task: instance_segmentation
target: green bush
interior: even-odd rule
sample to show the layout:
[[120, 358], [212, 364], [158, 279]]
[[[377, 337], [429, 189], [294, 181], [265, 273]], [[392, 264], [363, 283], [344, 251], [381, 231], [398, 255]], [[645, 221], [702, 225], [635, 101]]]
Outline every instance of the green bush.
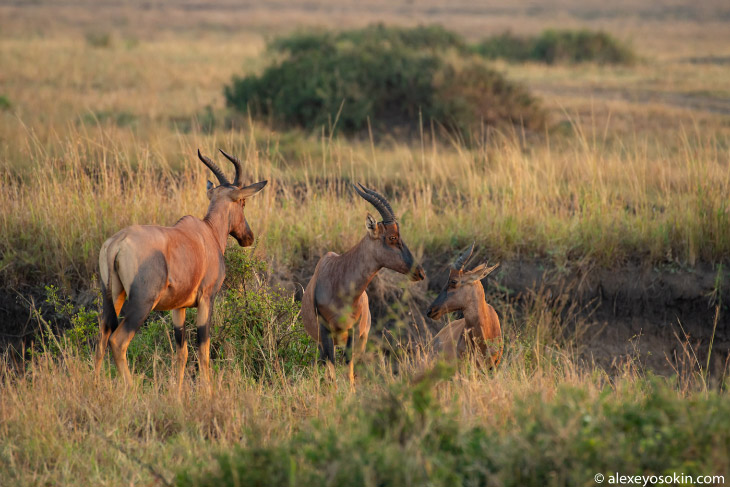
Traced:
[[9, 111], [12, 107], [12, 103], [11, 103], [9, 98], [5, 95], [0, 95], [0, 111]]
[[111, 34], [107, 32], [97, 31], [90, 31], [85, 34], [87, 44], [92, 47], [97, 48], [108, 48], [112, 46], [112, 38]]
[[[47, 352], [55, 356], [59, 355], [64, 348], [69, 348], [84, 357], [92, 357], [93, 347], [98, 339], [99, 330], [97, 309], [99, 304], [98, 296], [93, 308], [88, 310], [85, 306], [76, 307], [68, 297], [62, 295], [58, 287], [54, 285], [45, 286], [46, 299], [45, 303], [53, 309], [53, 317], [49, 319], [55, 326], [53, 327], [38, 314], [37, 318], [41, 329], [41, 341], [40, 345]], [[60, 327], [59, 323], [68, 323], [63, 336], [58, 338], [54, 330]], [[38, 352], [38, 350], [27, 350], [30, 355]]]
[[[468, 47], [462, 37], [437, 25], [425, 26], [420, 26], [413, 28], [387, 27], [382, 24], [374, 24], [363, 29], [344, 31], [339, 33], [325, 32], [301, 32], [273, 40], [269, 47], [272, 51], [285, 52], [294, 55], [308, 51], [326, 49], [337, 43], [349, 43], [355, 45], [361, 45], [376, 41], [383, 44], [388, 44], [398, 48], [405, 48], [418, 50], [425, 49], [436, 51], [441, 51], [452, 49], [464, 53], [468, 51]], [[322, 41], [323, 38], [328, 40], [323, 45]], [[334, 49], [327, 52], [333, 53]]]
[[508, 32], [503, 34], [486, 39], [475, 46], [474, 50], [481, 55], [489, 59], [500, 58], [513, 61], [538, 61], [550, 64], [592, 62], [603, 64], [631, 64], [636, 60], [636, 56], [630, 47], [620, 42], [607, 33], [600, 31], [593, 31], [585, 30], [545, 30], [537, 37], [519, 37]]
[[463, 425], [455, 414], [442, 411], [430, 395], [437, 373], [412, 387], [392, 387], [385, 396], [371, 399], [362, 408], [358, 405], [343, 409], [342, 417], [334, 420], [327, 427], [316, 421], [287, 439], [267, 445], [251, 437], [252, 446], [220, 455], [216, 466], [201, 472], [188, 469], [178, 475], [176, 482], [180, 487], [277, 485], [380, 486], [422, 485], [440, 486], [500, 485], [504, 486], [591, 485], [597, 472], [603, 474], [606, 481], [616, 472], [629, 475], [727, 475], [726, 461], [730, 452], [730, 403], [723, 394], [711, 393], [682, 397], [663, 382], [650, 380], [636, 384], [636, 390], [619, 392], [608, 387], [595, 397], [575, 387], [562, 387], [550, 401], [536, 393], [517, 404], [515, 415], [504, 424], [492, 427]]
[[257, 380], [264, 380], [311, 365], [315, 357], [316, 345], [306, 334], [299, 317], [300, 303], [295, 300], [293, 294], [271, 284], [267, 276], [267, 264], [248, 251], [240, 249], [229, 249], [225, 254], [227, 274], [225, 283], [217, 301], [211, 340], [213, 359], [220, 361], [231, 361], [241, 365], [251, 377]]
[[534, 48], [535, 39], [531, 37], [522, 37], [513, 35], [510, 31], [505, 33], [487, 38], [474, 46], [475, 52], [489, 59], [504, 59], [514, 61], [526, 61], [532, 59], [532, 52]]
[[492, 125], [519, 123], [529, 128], [544, 124], [544, 115], [536, 101], [523, 87], [513, 84], [488, 67], [477, 57], [467, 54], [465, 45], [459, 37], [438, 27], [422, 27], [414, 29], [388, 28], [381, 25], [353, 31], [298, 34], [274, 41], [269, 48], [280, 59], [260, 74], [235, 79], [225, 90], [227, 104], [237, 110], [287, 126], [297, 126], [309, 129], [336, 128], [348, 133], [354, 133], [366, 130], [371, 126], [378, 132], [395, 128], [415, 129], [422, 120], [427, 124], [433, 120], [454, 131], [471, 132], [484, 123]]

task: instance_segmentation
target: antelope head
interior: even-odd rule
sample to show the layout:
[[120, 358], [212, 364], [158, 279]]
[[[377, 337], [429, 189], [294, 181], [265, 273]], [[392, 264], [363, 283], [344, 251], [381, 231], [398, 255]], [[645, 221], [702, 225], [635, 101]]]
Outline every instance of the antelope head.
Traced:
[[222, 154], [235, 166], [235, 177], [231, 184], [223, 172], [212, 160], [198, 152], [198, 157], [216, 176], [220, 184], [216, 186], [211, 182], [207, 181], [207, 195], [210, 201], [211, 208], [224, 205], [228, 207], [228, 234], [235, 238], [241, 247], [250, 246], [254, 240], [254, 235], [246, 220], [244, 212], [246, 198], [250, 197], [260, 191], [267, 184], [266, 180], [249, 185], [244, 187], [241, 178], [242, 169], [240, 160], [219, 149]]
[[449, 271], [449, 279], [440, 293], [427, 310], [428, 317], [435, 320], [450, 312], [462, 310], [468, 306], [475, 298], [475, 292], [482, 291], [478, 298], [484, 300], [483, 291], [480, 281], [497, 268], [499, 264], [489, 267], [486, 262], [479, 265], [468, 271], [463, 270], [473, 251], [474, 243], [468, 249], [455, 260]]
[[368, 212], [366, 222], [368, 237], [364, 240], [371, 250], [371, 254], [376, 262], [381, 266], [409, 276], [412, 281], [420, 281], [426, 277], [422, 267], [416, 263], [413, 256], [405, 243], [401, 238], [398, 222], [388, 201], [381, 195], [375, 191], [367, 188], [360, 184], [359, 187], [354, 185], [355, 191], [364, 199], [373, 205], [381, 215], [383, 221], [379, 222]]

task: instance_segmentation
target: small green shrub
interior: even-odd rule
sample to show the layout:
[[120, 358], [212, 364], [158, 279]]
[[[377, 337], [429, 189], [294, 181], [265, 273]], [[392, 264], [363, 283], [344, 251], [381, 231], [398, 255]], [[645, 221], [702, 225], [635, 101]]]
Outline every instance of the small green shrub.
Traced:
[[59, 288], [54, 285], [45, 286], [46, 298], [46, 303], [52, 307], [57, 320], [71, 323], [61, 338], [56, 337], [50, 325], [46, 322], [42, 333], [42, 341], [47, 351], [57, 356], [65, 345], [83, 357], [91, 357], [95, 343], [98, 339], [99, 328], [98, 321], [98, 310], [99, 301], [98, 296], [93, 309], [87, 309], [83, 306], [77, 308], [69, 298], [59, 294]]
[[520, 37], [507, 32], [503, 34], [486, 39], [474, 47], [475, 52], [489, 59], [500, 58], [513, 61], [538, 61], [550, 64], [592, 62], [600, 64], [630, 64], [636, 61], [636, 56], [630, 47], [620, 42], [607, 33], [601, 31], [579, 30], [549, 30], [543, 31], [538, 37]]
[[[135, 335], [129, 344], [127, 355], [129, 366], [138, 374], [145, 375], [150, 378], [154, 377], [155, 362], [159, 360], [168, 365], [172, 363], [175, 347], [172, 336], [173, 327], [169, 312], [163, 312], [153, 311]], [[187, 321], [194, 320], [195, 313], [187, 312]]]
[[5, 95], [0, 95], [0, 111], [7, 111], [11, 109], [12, 107], [12, 103], [11, 103], [9, 98]]
[[123, 128], [136, 126], [138, 122], [138, 118], [135, 114], [125, 111], [101, 110], [103, 111], [98, 111], [86, 113], [81, 116], [81, 120], [84, 124], [91, 125], [101, 125], [109, 123]]
[[95, 31], [91, 31], [86, 33], [85, 37], [88, 45], [95, 48], [107, 48], [111, 47], [112, 43], [112, 38], [111, 34], [107, 32]]
[[279, 287], [272, 286], [267, 276], [268, 265], [247, 251], [230, 248], [225, 255], [227, 277], [218, 300], [214, 327], [211, 338], [214, 358], [238, 363], [256, 380], [267, 379], [285, 373], [289, 376], [295, 369], [311, 365], [314, 359], [316, 350], [315, 344], [306, 334], [299, 318], [300, 303], [295, 300], [292, 294]]
[[[344, 31], [337, 34], [325, 31], [320, 33], [302, 32], [276, 39], [270, 44], [270, 49], [280, 52], [287, 52], [292, 55], [312, 50], [320, 50], [323, 46], [327, 48], [337, 43], [349, 43], [355, 45], [366, 44], [375, 40], [381, 43], [399, 47], [419, 50], [426, 49], [437, 51], [452, 49], [464, 53], [468, 51], [468, 47], [461, 36], [438, 25], [420, 26], [412, 28], [388, 27], [382, 24], [374, 24], [363, 29]], [[326, 43], [322, 43], [323, 38], [328, 39]]]
[[467, 49], [459, 36], [437, 27], [423, 27], [414, 29], [388, 28], [381, 25], [337, 34], [331, 32], [298, 34], [274, 41], [269, 48], [281, 58], [260, 74], [235, 79], [225, 90], [226, 103], [232, 108], [281, 125], [318, 129], [325, 127], [353, 134], [371, 128], [379, 131], [401, 128], [414, 130], [421, 121], [428, 123], [433, 120], [455, 131], [470, 132], [483, 123], [493, 125], [518, 123], [528, 127], [536, 127], [544, 123], [544, 115], [537, 102], [522, 86], [513, 84], [487, 66], [477, 57], [466, 54]]
[[509, 31], [501, 34], [487, 38], [474, 46], [475, 52], [488, 59], [504, 59], [514, 61], [526, 61], [531, 59], [532, 53], [534, 47], [535, 39], [531, 37], [523, 37], [514, 35]]
[[436, 381], [445, 372], [437, 370], [414, 386], [392, 386], [383, 396], [365, 400], [366, 404], [342, 408], [342, 416], [332, 421], [329, 427], [315, 420], [291, 437], [266, 445], [255, 437], [250, 439], [251, 446], [220, 455], [216, 466], [203, 472], [187, 470], [177, 475], [176, 484], [182, 487], [267, 485], [390, 486], [413, 485], [445, 486], [498, 485], [507, 486], [588, 485], [599, 472], [607, 479], [616, 472], [638, 475], [726, 475], [726, 460], [730, 454], [730, 403], [723, 394], [712, 393], [681, 397], [664, 382], [651, 380], [638, 383], [635, 390], [621, 392], [607, 388], [592, 397], [583, 389], [564, 386], [549, 401], [537, 393], [521, 400], [515, 407], [515, 415], [497, 426], [464, 426], [455, 413], [443, 411], [430, 395]]

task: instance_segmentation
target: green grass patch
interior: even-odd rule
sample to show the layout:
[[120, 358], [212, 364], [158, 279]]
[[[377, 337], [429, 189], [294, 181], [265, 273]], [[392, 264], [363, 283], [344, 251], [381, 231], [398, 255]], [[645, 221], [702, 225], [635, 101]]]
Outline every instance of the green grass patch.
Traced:
[[601, 64], [631, 64], [637, 60], [637, 56], [631, 47], [619, 41], [609, 34], [603, 31], [579, 30], [559, 30], [547, 29], [535, 37], [516, 36], [508, 32], [485, 39], [473, 47], [475, 51], [486, 58], [492, 59], [501, 58], [506, 60], [519, 62], [530, 61], [543, 62], [549, 64], [591, 62]]
[[12, 108], [12, 104], [10, 101], [9, 97], [6, 95], [0, 95], [0, 111], [7, 111], [11, 109]]
[[555, 396], [548, 400], [535, 392], [515, 404], [513, 416], [498, 426], [464, 424], [457, 414], [444, 410], [433, 398], [437, 379], [444, 376], [444, 368], [437, 368], [412, 386], [392, 385], [383, 395], [360, 404], [342, 408], [341, 417], [330, 427], [315, 420], [287, 439], [267, 444], [252, 439], [250, 445], [219, 455], [215, 466], [198, 471], [187, 469], [177, 476], [176, 485], [183, 487], [261, 485], [393, 486], [410, 485], [449, 486], [501, 485], [505, 486], [588, 485], [599, 472], [607, 478], [616, 472], [634, 475], [725, 475], [730, 447], [730, 404], [722, 394], [706, 393], [683, 398], [660, 380], [641, 381], [620, 392], [607, 387], [592, 394], [583, 389], [567, 385], [558, 387]]

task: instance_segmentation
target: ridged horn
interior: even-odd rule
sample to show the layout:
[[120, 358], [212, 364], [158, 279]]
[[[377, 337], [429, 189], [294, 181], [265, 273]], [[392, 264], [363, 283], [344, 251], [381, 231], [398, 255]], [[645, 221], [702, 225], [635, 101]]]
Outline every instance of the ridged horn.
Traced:
[[390, 214], [394, 222], [396, 220], [394, 212], [391, 207], [389, 203], [384, 196], [373, 190], [366, 188], [362, 184], [358, 183], [361, 189], [372, 196], [376, 198], [383, 204]]
[[214, 173], [218, 180], [221, 185], [229, 185], [230, 183], [222, 171], [212, 160], [207, 157], [202, 155], [198, 148], [198, 156], [201, 161]]
[[371, 204], [377, 209], [381, 216], [384, 224], [389, 224], [396, 221], [391, 208], [387, 201], [384, 197], [376, 192], [365, 187], [361, 184], [359, 184], [360, 188], [353, 184], [354, 189], [360, 196]]
[[218, 150], [234, 165], [235, 169], [235, 175], [234, 180], [232, 184], [235, 186], [240, 187], [242, 186], [241, 178], [242, 170], [242, 165], [240, 160], [234, 156], [228, 154], [221, 149]]
[[473, 242], [470, 247], [455, 260], [452, 266], [453, 269], [458, 270], [462, 270], [470, 258], [472, 254], [474, 248], [475, 242]]

